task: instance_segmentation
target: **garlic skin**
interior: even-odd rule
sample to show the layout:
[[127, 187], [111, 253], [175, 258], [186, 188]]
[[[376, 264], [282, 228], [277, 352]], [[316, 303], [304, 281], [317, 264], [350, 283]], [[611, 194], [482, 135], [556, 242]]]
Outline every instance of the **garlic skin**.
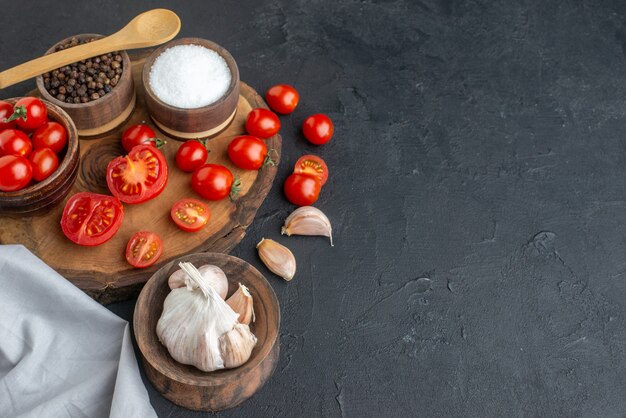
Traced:
[[268, 269], [277, 275], [288, 281], [292, 280], [296, 272], [296, 261], [292, 252], [286, 247], [273, 240], [263, 238], [257, 245], [258, 252], [259, 256]]
[[251, 321], [255, 321], [255, 316], [253, 308], [253, 299], [247, 287], [239, 283], [239, 288], [231, 297], [226, 300], [226, 302], [239, 316], [238, 320], [240, 323], [248, 325]]
[[[228, 291], [228, 281], [224, 271], [220, 268], [214, 265], [207, 264], [198, 268], [198, 270], [207, 281], [210, 286], [219, 294], [222, 299], [226, 298]], [[168, 286], [172, 289], [188, 286], [187, 281], [187, 276], [182, 269], [180, 269], [173, 273], [168, 280]]]
[[[258, 339], [251, 333], [247, 324], [237, 324], [232, 330], [226, 333], [219, 338], [220, 351], [223, 359], [225, 368], [235, 368], [245, 363], [250, 357], [252, 351]], [[250, 334], [253, 338], [249, 338]]]
[[163, 312], [156, 326], [157, 336], [173, 358], [180, 363], [192, 365], [203, 371], [207, 372], [243, 364], [248, 358], [257, 340], [246, 325], [237, 323], [238, 314], [234, 312], [209, 284], [207, 279], [190, 263], [180, 263], [181, 268], [186, 275], [186, 286], [173, 289], [164, 300]]
[[287, 217], [281, 230], [281, 234], [290, 236], [295, 235], [320, 236], [324, 236], [330, 239], [331, 246], [333, 246], [332, 231], [332, 226], [327, 216], [320, 210], [311, 206], [304, 206], [296, 209]]

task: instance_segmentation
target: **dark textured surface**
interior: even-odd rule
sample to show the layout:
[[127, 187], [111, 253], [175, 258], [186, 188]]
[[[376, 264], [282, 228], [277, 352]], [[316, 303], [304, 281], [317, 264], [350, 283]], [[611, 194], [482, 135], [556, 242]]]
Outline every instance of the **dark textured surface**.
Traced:
[[[181, 35], [209, 38], [228, 48], [238, 62], [242, 79], [263, 92], [271, 83], [289, 82], [299, 89], [303, 101], [295, 114], [283, 118], [284, 157], [275, 186], [235, 254], [267, 272], [256, 257], [254, 246], [262, 237], [273, 237], [293, 249], [300, 266], [293, 283], [270, 277], [282, 306], [281, 359], [275, 375], [257, 395], [241, 407], [218, 416], [626, 416], [626, 137], [626, 4], [622, 1], [345, 1], [127, 2], [105, 5], [98, 2], [3, 2], [1, 15], [0, 68], [5, 68], [44, 52], [51, 43], [73, 33], [93, 32], [108, 33], [139, 12], [155, 4], [172, 7], [184, 21]], [[280, 186], [297, 157], [311, 151], [326, 158], [332, 173], [317, 205], [326, 212], [336, 228], [334, 249], [322, 238], [281, 238], [278, 229], [291, 208], [282, 197]], [[320, 149], [307, 145], [298, 132], [306, 114], [327, 112], [336, 122], [336, 138]], [[160, 416], [201, 416], [172, 406], [149, 387], [152, 403]], [[109, 307], [130, 320], [133, 301]], [[1, 92], [5, 98], [32, 89], [32, 82]]]

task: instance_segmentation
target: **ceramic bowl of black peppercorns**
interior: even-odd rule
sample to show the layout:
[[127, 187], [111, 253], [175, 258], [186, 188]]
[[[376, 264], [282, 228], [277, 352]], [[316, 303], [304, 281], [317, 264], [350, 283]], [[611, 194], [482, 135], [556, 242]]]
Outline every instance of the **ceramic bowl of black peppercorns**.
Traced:
[[[136, 99], [130, 59], [126, 51], [118, 51], [83, 60], [46, 73], [36, 78], [37, 89], [43, 98], [60, 107], [72, 118], [80, 136], [94, 136], [110, 131], [124, 122], [133, 111]], [[91, 34], [82, 34], [63, 39], [48, 50], [46, 55], [99, 39], [103, 35]]]

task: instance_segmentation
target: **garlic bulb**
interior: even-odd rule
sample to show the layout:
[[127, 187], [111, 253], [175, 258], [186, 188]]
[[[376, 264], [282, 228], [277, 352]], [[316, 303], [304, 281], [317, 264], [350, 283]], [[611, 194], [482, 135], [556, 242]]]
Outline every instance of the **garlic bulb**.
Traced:
[[[236, 324], [234, 328], [219, 339], [220, 346], [220, 350], [223, 354], [224, 368], [235, 368], [245, 363], [250, 357], [252, 351], [257, 341], [256, 337], [251, 333], [247, 324]], [[253, 338], [248, 338], [250, 334]]]
[[274, 273], [288, 281], [292, 280], [296, 271], [296, 261], [294, 256], [288, 248], [270, 239], [262, 239], [257, 245], [258, 252], [259, 256], [265, 265]]
[[239, 288], [231, 297], [226, 300], [226, 302], [239, 316], [238, 321], [243, 324], [250, 324], [250, 322], [255, 320], [255, 316], [253, 308], [253, 299], [247, 287], [239, 283]]
[[257, 339], [250, 331], [248, 326], [237, 322], [238, 314], [234, 312], [209, 284], [207, 279], [190, 263], [179, 263], [185, 275], [186, 286], [173, 289], [164, 301], [163, 312], [157, 324], [157, 336], [173, 358], [180, 363], [192, 365], [203, 371], [211, 371], [243, 364], [249, 357]]
[[[226, 298], [228, 291], [228, 281], [224, 271], [220, 268], [214, 265], [207, 264], [198, 268], [198, 270], [207, 281], [210, 286], [219, 294], [222, 299]], [[180, 269], [173, 273], [168, 280], [168, 286], [173, 289], [186, 286], [186, 275], [182, 269]]]
[[299, 235], [317, 235], [329, 237], [331, 245], [333, 247], [332, 230], [331, 223], [326, 215], [320, 210], [311, 206], [304, 206], [296, 209], [287, 217], [281, 230], [281, 234], [291, 236], [292, 234]]

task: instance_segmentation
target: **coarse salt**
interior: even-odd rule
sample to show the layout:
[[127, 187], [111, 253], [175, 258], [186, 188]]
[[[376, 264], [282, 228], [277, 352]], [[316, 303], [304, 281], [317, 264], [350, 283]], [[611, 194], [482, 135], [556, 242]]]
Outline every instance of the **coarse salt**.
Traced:
[[180, 108], [191, 109], [209, 105], [217, 101], [227, 92], [232, 76], [224, 58], [214, 51], [199, 45], [179, 45], [167, 49], [157, 57], [152, 66], [149, 79], [150, 86], [155, 95], [166, 104]]

